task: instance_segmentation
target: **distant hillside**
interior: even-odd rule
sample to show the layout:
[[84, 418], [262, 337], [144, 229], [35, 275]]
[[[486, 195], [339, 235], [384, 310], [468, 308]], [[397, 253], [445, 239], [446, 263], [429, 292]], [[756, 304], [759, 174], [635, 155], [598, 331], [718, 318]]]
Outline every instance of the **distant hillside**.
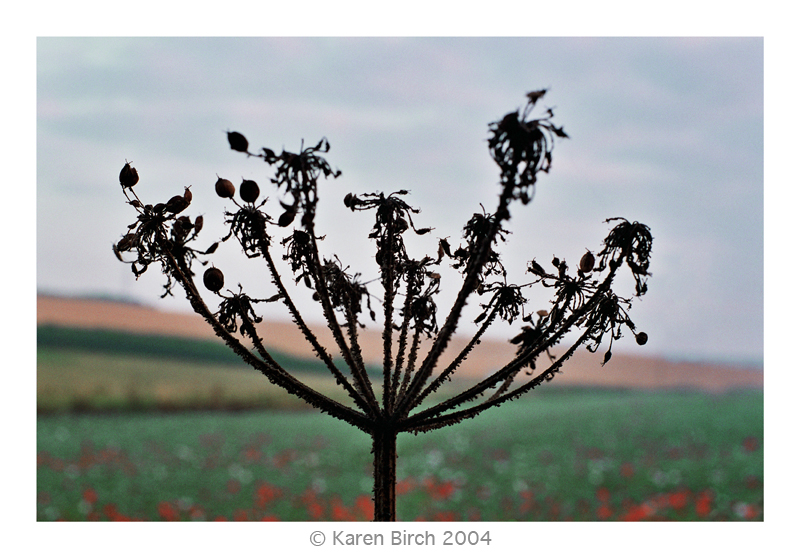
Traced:
[[[169, 359], [194, 362], [213, 363], [247, 367], [238, 356], [221, 342], [214, 340], [204, 340], [193, 338], [134, 333], [117, 330], [80, 328], [50, 325], [37, 326], [37, 346], [41, 348], [71, 349], [104, 354], [137, 356]], [[326, 373], [327, 369], [319, 360], [296, 357], [273, 349], [271, 353], [277, 362], [287, 370]], [[372, 369], [373, 374], [379, 372]]]
[[[763, 373], [761, 369], [721, 365], [669, 361], [665, 359], [634, 356], [617, 352], [605, 367], [599, 366], [603, 355], [580, 350], [565, 366], [554, 382], [566, 386], [593, 386], [647, 388], [689, 388], [713, 391], [747, 388], [763, 389]], [[207, 323], [197, 315], [163, 312], [148, 307], [96, 299], [88, 300], [40, 296], [37, 299], [37, 322], [39, 326], [59, 326], [94, 331], [89, 337], [98, 335], [97, 330], [109, 330], [134, 333], [146, 336], [178, 337], [219, 343]], [[265, 343], [286, 358], [296, 358], [308, 363], [315, 360], [308, 343], [292, 323], [262, 322], [259, 326], [259, 334], [265, 339]], [[502, 341], [485, 340], [471, 353], [470, 357], [459, 369], [459, 378], [480, 378], [495, 370], [500, 363], [508, 361], [514, 355], [514, 346]], [[380, 332], [367, 329], [360, 337], [365, 363], [381, 363], [382, 347]], [[314, 329], [320, 340], [335, 355], [335, 345], [327, 328], [319, 326]], [[443, 362], [454, 357], [465, 343], [466, 339], [455, 337], [442, 358]]]

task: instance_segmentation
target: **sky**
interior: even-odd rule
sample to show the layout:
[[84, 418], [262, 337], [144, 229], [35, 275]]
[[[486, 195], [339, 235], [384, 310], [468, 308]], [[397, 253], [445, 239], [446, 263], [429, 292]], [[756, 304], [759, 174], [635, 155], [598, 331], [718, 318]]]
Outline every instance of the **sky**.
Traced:
[[[264, 209], [277, 219], [280, 194], [271, 187], [269, 166], [228, 149], [226, 130], [243, 132], [253, 148], [295, 151], [326, 136], [332, 147], [326, 158], [343, 175], [321, 184], [317, 231], [327, 236], [320, 246], [366, 280], [375, 279], [374, 248], [365, 237], [371, 226], [370, 215], [348, 211], [341, 201], [347, 193], [408, 190], [407, 202], [420, 210], [415, 225], [436, 228], [431, 235], [407, 241], [413, 258], [435, 251], [438, 237], [458, 246], [463, 226], [473, 213], [496, 207], [499, 177], [487, 150], [488, 124], [523, 106], [526, 92], [547, 88], [541, 107], [552, 107], [555, 120], [571, 137], [556, 142], [551, 173], [540, 176], [532, 203], [512, 207], [508, 239], [500, 248], [512, 283], [531, 281], [524, 271], [528, 261], [548, 262], [556, 255], [574, 266], [586, 250], [598, 251], [614, 216], [648, 224], [654, 237], [649, 293], [633, 302], [631, 318], [651, 339], [639, 348], [630, 335], [615, 344], [615, 351], [682, 359], [761, 363], [764, 353], [764, 45], [763, 38], [101, 38], [39, 37], [36, 42], [36, 288], [45, 294], [118, 296], [169, 310], [190, 311], [183, 296], [161, 300], [163, 278], [155, 266], [137, 281], [110, 249], [137, 217], [122, 195], [117, 176], [127, 159], [142, 177], [135, 190], [146, 203], [162, 202], [192, 185], [193, 199], [188, 215], [204, 215], [205, 226], [197, 247], [205, 248], [223, 235], [222, 212], [233, 205], [215, 196], [213, 186], [218, 174], [238, 185], [243, 178], [256, 180], [269, 200]], [[264, 268], [245, 260], [238, 245], [230, 240], [211, 259], [225, 272], [229, 287], [241, 283], [252, 297], [274, 295]], [[445, 269], [439, 317], [442, 322], [457, 283], [458, 272]], [[550, 292], [532, 289], [526, 312], [546, 307]], [[498, 327], [492, 335], [506, 339], [518, 329]], [[270, 318], [286, 317], [275, 304], [263, 311]], [[620, 295], [633, 296], [633, 283], [619, 282]], [[478, 315], [475, 301], [465, 315]], [[377, 282], [369, 290], [379, 296]]]

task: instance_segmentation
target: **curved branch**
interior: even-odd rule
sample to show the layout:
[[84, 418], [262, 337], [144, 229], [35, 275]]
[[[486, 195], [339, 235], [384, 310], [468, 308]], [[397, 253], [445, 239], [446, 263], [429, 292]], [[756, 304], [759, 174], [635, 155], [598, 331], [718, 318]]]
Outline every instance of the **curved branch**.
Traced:
[[370, 380], [367, 374], [360, 345], [358, 340], [357, 327], [357, 321], [351, 309], [349, 304], [345, 304], [345, 311], [347, 323], [348, 336], [350, 340], [350, 345], [357, 368], [353, 373], [357, 389], [361, 391], [364, 397], [373, 404], [374, 413], [379, 411], [378, 403]]
[[263, 373], [270, 381], [315, 407], [360, 429], [369, 433], [372, 423], [370, 418], [323, 395], [290, 375], [271, 358], [271, 363], [260, 360], [245, 347], [223, 327], [208, 308], [199, 294], [193, 281], [181, 270], [181, 266], [170, 253], [166, 252], [168, 265], [173, 275], [181, 284], [194, 311], [202, 316], [212, 327], [216, 335], [222, 339], [244, 362]]
[[[474, 386], [443, 402], [404, 420], [405, 425], [407, 421], [418, 420], [436, 416], [453, 409], [466, 402], [472, 400], [516, 372], [544, 351], [551, 347], [569, 331], [579, 321], [599, 303], [602, 296], [610, 287], [616, 272], [617, 266], [613, 266], [608, 276], [584, 305], [569, 316], [560, 327], [538, 344], [513, 359], [506, 365]], [[586, 339], [591, 329], [590, 324], [580, 339]]]
[[344, 375], [338, 369], [328, 353], [321, 345], [316, 337], [307, 325], [289, 295], [280, 277], [265, 241], [261, 238], [260, 250], [266, 262], [271, 275], [273, 284], [277, 287], [284, 303], [291, 315], [294, 322], [312, 346], [315, 352], [331, 372], [337, 381], [360, 408], [368, 414], [373, 415], [370, 411], [371, 407], [363, 397], [359, 395]]
[[489, 315], [470, 341], [453, 361], [412, 403], [410, 408], [413, 409], [419, 405], [432, 393], [438, 389], [441, 385], [460, 365], [464, 361], [475, 346], [479, 343], [482, 336], [494, 320], [499, 308], [495, 306]]
[[392, 378], [391, 389], [396, 399], [401, 397], [400, 390], [400, 375], [406, 352], [408, 345], [408, 332], [411, 319], [411, 305], [416, 289], [416, 285], [414, 280], [412, 274], [408, 274], [406, 289], [406, 295], [403, 307], [403, 320], [400, 329], [398, 340], [398, 349], [395, 361], [395, 369]]
[[[355, 377], [360, 377], [361, 383], [369, 383], [363, 363], [359, 364], [353, 356], [352, 352], [345, 339], [331, 303], [320, 260], [318, 247], [314, 233], [313, 222], [309, 222], [306, 228], [312, 247], [313, 259], [310, 263], [312, 264], [312, 275], [327, 324], [339, 348], [343, 358]], [[366, 402], [369, 408], [370, 417], [376, 417], [380, 415], [380, 408], [374, 394]], [[367, 394], [372, 393], [371, 388]]]
[[590, 330], [588, 329], [565, 353], [543, 372], [522, 386], [501, 396], [491, 398], [470, 408], [430, 418], [421, 418], [422, 413], [401, 422], [401, 430], [416, 433], [429, 431], [455, 424], [465, 419], [474, 417], [488, 409], [498, 406], [509, 400], [517, 398], [536, 387], [545, 381], [551, 379], [560, 368], [587, 339]]
[[409, 352], [407, 367], [403, 375], [403, 379], [398, 391], [398, 399], [401, 400], [404, 398], [411, 380], [418, 353], [422, 331], [422, 325], [417, 323], [412, 338], [412, 343]]
[[418, 396], [423, 386], [430, 376], [439, 358], [448, 345], [455, 331], [462, 312], [468, 297], [477, 288], [479, 275], [487, 261], [492, 244], [500, 231], [502, 221], [509, 216], [508, 205], [512, 197], [513, 186], [507, 185], [501, 194], [497, 212], [491, 229], [481, 243], [478, 256], [471, 260], [470, 266], [467, 270], [464, 281], [451, 310], [445, 322], [442, 326], [431, 348], [422, 364], [412, 380], [410, 385], [396, 409], [397, 416], [405, 416], [419, 400]]

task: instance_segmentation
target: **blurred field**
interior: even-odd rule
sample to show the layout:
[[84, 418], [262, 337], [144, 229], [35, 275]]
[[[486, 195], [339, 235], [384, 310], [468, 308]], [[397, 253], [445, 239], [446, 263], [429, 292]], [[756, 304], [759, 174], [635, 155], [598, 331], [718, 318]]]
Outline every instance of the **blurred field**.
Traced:
[[[301, 409], [307, 407], [302, 401], [270, 383], [263, 375], [244, 364], [232, 351], [217, 341], [138, 334], [114, 331], [43, 326], [38, 328], [37, 359], [37, 405], [39, 413], [64, 411], [177, 410], [201, 409], [236, 410], [255, 408]], [[311, 387], [336, 400], [345, 401], [347, 395], [335, 385], [326, 369], [319, 361], [303, 359], [275, 352], [275, 359]]]
[[[268, 408], [297, 409], [307, 407], [303, 402], [271, 384], [258, 372], [240, 365], [222, 365], [143, 357], [113, 356], [65, 349], [61, 350], [39, 349], [38, 354], [37, 408], [39, 413], [62, 411], [94, 411], [219, 409], [234, 410], [253, 408]], [[331, 382], [316, 374], [298, 374], [305, 383], [333, 397], [339, 397], [342, 392], [334, 389]]]
[[[287, 410], [310, 409], [303, 401], [271, 383], [259, 372], [242, 363], [230, 349], [215, 341], [127, 333], [111, 331], [42, 326], [38, 330], [37, 363], [37, 410], [39, 414], [59, 412], [216, 410], [273, 409]], [[337, 401], [352, 405], [352, 401], [335, 381], [322, 363], [272, 351], [275, 359], [311, 388]], [[445, 384], [431, 401], [451, 395], [462, 384], [456, 381]], [[376, 393], [380, 394], [381, 381], [376, 381]], [[368, 366], [368, 373], [377, 374], [376, 369]]]
[[[55, 520], [366, 520], [372, 517], [370, 441], [367, 436], [341, 422], [313, 411], [242, 363], [203, 327], [189, 333], [197, 322], [127, 305], [53, 299], [45, 305], [40, 297], [37, 351], [37, 520]], [[764, 520], [763, 483], [763, 375], [759, 370], [614, 356], [609, 366], [600, 369], [597, 355], [581, 354], [564, 374], [522, 398], [448, 429], [398, 439], [398, 517], [403, 520], [585, 520]], [[267, 324], [281, 344], [275, 358], [313, 388], [344, 403], [348, 397], [314, 361], [277, 324]], [[487, 341], [463, 379], [473, 383], [508, 346]], [[447, 383], [436, 396], [446, 396], [462, 386], [458, 381]]]
[[[453, 427], [417, 436], [403, 435], [398, 440], [398, 516], [401, 520], [564, 521], [677, 520], [688, 521], [763, 520], [763, 396], [758, 390], [715, 395], [696, 392], [652, 392], [570, 389], [544, 389], [535, 394]], [[368, 436], [319, 413], [254, 411], [237, 413], [199, 412], [172, 414], [75, 414], [39, 416], [37, 427], [37, 520], [51, 520], [365, 520], [371, 518], [371, 456]]]

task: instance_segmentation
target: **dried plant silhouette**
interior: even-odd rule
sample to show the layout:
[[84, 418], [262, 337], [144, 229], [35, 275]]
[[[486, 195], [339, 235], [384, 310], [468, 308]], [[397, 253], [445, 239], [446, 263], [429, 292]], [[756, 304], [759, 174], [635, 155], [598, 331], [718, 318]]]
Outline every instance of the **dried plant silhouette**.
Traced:
[[[369, 434], [373, 442], [375, 521], [395, 521], [396, 442], [399, 432], [419, 433], [449, 426], [522, 395], [552, 378], [582, 344], [593, 352], [608, 341], [602, 365], [611, 358], [611, 347], [627, 327], [640, 345], [647, 342], [647, 334], [637, 331], [628, 314], [633, 298], [616, 295], [611, 284], [625, 266], [635, 279], [635, 297], [646, 294], [652, 242], [648, 226], [616, 217], [606, 221], [614, 225], [597, 253], [587, 252], [572, 271], [565, 260], [556, 258], [544, 265], [531, 258], [527, 268], [531, 280], [523, 284], [510, 284], [497, 247], [504, 241], [511, 203], [530, 203], [539, 173], [549, 173], [555, 139], [569, 136], [552, 122], [553, 110], [545, 108], [537, 119], [531, 115], [546, 91], [528, 92], [526, 105], [489, 125], [488, 152], [500, 169], [499, 198], [494, 212], [476, 212], [463, 227], [463, 239], [457, 248], [439, 238], [437, 253], [415, 259], [406, 251], [406, 234], [428, 235], [433, 229], [417, 227], [411, 218], [419, 213], [405, 200], [409, 192], [346, 194], [343, 204], [353, 212], [370, 212], [376, 217], [368, 237], [376, 243], [375, 261], [380, 272], [383, 356], [381, 385], [374, 385], [366, 370], [359, 341], [360, 318], [366, 310], [376, 320], [367, 286], [338, 259], [321, 256], [320, 245], [324, 238], [315, 228], [319, 180], [339, 177], [323, 156], [331, 147], [326, 139], [297, 153], [267, 149], [252, 153], [245, 137], [236, 131], [226, 133], [231, 149], [262, 160], [275, 171], [271, 181], [281, 194], [281, 215], [275, 220], [264, 211], [266, 199], [258, 203], [260, 192], [257, 182], [245, 179], [239, 187], [240, 203], [234, 198], [236, 189], [229, 180], [217, 177], [215, 192], [235, 205], [235, 211], [223, 213], [228, 234], [203, 251], [193, 247], [203, 226], [202, 215], [193, 220], [182, 214], [192, 203], [191, 189], [155, 205], [144, 204], [133, 190], [140, 177], [127, 161], [119, 176], [124, 194], [139, 216], [113, 248], [138, 278], [153, 264], [159, 264], [166, 279], [163, 296], [171, 295], [177, 283], [193, 307], [233, 351], [270, 381], [320, 410]], [[258, 304], [282, 303], [317, 355], [353, 403], [346, 406], [316, 391], [279, 366], [267, 347], [280, 341], [261, 338], [256, 330]], [[494, 372], [458, 394], [423, 408], [422, 404], [453, 375], [497, 319], [522, 326], [519, 334], [509, 341], [517, 347], [512, 361], [498, 363]], [[242, 289], [225, 291], [225, 274], [206, 260], [221, 244], [234, 237], [248, 258], [264, 260], [275, 294], [265, 299], [250, 298]], [[276, 251], [290, 265], [296, 285], [302, 282], [320, 307], [345, 366], [335, 364], [331, 348], [322, 346], [291, 298], [276, 266]], [[452, 339], [469, 297], [479, 298], [481, 311], [476, 332], [451, 363], [439, 361]], [[440, 325], [436, 302], [441, 276], [435, 269], [448, 264], [464, 276], [453, 305]], [[551, 309], [525, 314], [523, 290], [536, 286], [552, 290]], [[212, 293], [217, 301], [217, 311], [210, 310], [196, 281], [197, 262], [206, 269], [202, 274], [204, 294]], [[577, 332], [576, 340], [563, 342], [568, 332]]]

